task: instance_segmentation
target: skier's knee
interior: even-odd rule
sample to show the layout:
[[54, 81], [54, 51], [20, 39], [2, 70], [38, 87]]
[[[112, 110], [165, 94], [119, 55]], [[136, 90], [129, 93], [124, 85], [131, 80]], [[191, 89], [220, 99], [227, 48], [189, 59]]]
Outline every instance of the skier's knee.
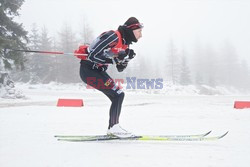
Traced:
[[115, 98], [123, 99], [125, 95], [125, 93], [121, 90], [117, 90], [116, 93], [115, 97], [116, 96]]
[[123, 99], [125, 95], [124, 91], [123, 93], [122, 91], [119, 96], [119, 97]]

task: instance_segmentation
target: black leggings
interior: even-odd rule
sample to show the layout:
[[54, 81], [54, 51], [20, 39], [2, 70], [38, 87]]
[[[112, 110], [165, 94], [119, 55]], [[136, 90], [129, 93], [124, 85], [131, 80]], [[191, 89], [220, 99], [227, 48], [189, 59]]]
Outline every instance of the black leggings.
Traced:
[[104, 71], [100, 71], [96, 69], [92, 69], [92, 63], [87, 61], [81, 61], [80, 72], [80, 76], [83, 82], [97, 89], [102, 92], [110, 99], [112, 103], [110, 109], [109, 116], [109, 124], [108, 128], [109, 128], [118, 123], [119, 123], [119, 118], [121, 110], [123, 100], [125, 95], [123, 91], [117, 87], [111, 77]]

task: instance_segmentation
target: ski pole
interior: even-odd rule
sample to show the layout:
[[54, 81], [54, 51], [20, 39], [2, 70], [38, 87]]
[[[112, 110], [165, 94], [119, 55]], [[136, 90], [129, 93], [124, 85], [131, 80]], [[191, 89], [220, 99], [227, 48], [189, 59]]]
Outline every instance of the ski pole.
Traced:
[[56, 54], [67, 55], [82, 56], [87, 56], [87, 54], [73, 53], [69, 53], [54, 51], [46, 51], [32, 50], [27, 50], [13, 49], [9, 49], [9, 50], [21, 52], [35, 53], [50, 54]]

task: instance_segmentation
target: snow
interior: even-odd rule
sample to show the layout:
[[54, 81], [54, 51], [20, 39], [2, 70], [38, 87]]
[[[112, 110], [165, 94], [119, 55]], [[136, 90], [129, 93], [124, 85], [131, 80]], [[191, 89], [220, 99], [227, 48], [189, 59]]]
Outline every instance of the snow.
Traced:
[[[125, 97], [120, 122], [123, 127], [137, 134], [157, 135], [188, 134], [204, 133], [212, 129], [210, 136], [215, 135], [219, 135], [229, 130], [229, 135], [219, 141], [185, 142], [139, 141], [78, 142], [74, 143], [57, 141], [53, 135], [81, 135], [103, 134], [106, 132], [108, 124], [108, 112], [110, 103], [108, 99], [98, 91], [85, 89], [83, 84], [71, 84], [66, 85], [60, 84], [37, 85], [19, 84], [17, 86], [26, 95], [26, 99], [0, 99], [0, 166], [3, 167], [77, 167], [81, 166], [92, 167], [105, 167], [109, 166], [130, 167], [138, 166], [149, 167], [164, 167], [168, 166], [175, 167], [191, 166], [220, 167], [248, 167], [250, 156], [250, 109], [245, 109], [239, 110], [233, 109], [233, 103], [237, 100], [246, 100], [250, 101], [250, 96], [224, 95], [209, 96], [205, 95], [200, 95], [179, 89], [168, 94], [164, 93], [155, 94], [147, 92], [125, 91]], [[84, 107], [56, 107], [58, 98], [80, 98], [84, 100]]]

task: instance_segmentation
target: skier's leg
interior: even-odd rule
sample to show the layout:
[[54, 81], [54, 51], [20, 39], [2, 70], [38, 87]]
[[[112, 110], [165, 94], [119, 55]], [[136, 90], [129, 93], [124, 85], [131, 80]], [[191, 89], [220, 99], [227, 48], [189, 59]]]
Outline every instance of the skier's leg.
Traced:
[[112, 103], [110, 108], [109, 117], [110, 115], [109, 123], [109, 127], [107, 128], [111, 128], [114, 125], [119, 123], [119, 119], [121, 111], [122, 104], [124, 97], [125, 94], [119, 90], [117, 92], [117, 90], [115, 91], [108, 91], [110, 92], [105, 91], [105, 93], [110, 99]]
[[[112, 127], [114, 125], [119, 123], [119, 118], [121, 110], [122, 104], [124, 97], [124, 92], [119, 88], [115, 85], [115, 83], [109, 75], [105, 72], [103, 72], [91, 69], [86, 64], [82, 64], [80, 70], [80, 74], [81, 78], [85, 83], [89, 84], [105, 94], [111, 101], [112, 102], [109, 115], [110, 115], [109, 122], [109, 126], [108, 128]], [[91, 83], [92, 84], [88, 83], [88, 78], [94, 78]]]

